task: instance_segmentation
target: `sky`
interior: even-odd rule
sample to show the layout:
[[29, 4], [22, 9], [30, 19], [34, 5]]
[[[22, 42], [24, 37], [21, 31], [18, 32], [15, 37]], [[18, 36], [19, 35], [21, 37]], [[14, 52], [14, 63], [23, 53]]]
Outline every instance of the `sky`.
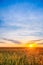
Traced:
[[23, 42], [24, 43], [30, 40], [32, 40], [43, 39], [43, 0], [0, 0], [0, 42], [1, 44], [2, 40], [15, 42], [15, 43], [19, 43]]

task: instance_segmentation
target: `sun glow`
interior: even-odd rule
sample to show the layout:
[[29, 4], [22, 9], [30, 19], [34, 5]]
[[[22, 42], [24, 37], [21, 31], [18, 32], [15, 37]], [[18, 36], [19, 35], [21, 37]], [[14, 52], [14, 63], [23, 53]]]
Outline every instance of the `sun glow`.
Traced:
[[26, 47], [30, 47], [31, 48], [36, 47], [38, 46], [34, 43], [32, 44], [26, 44]]
[[31, 45], [30, 43], [29, 47], [33, 47], [32, 43]]
[[37, 47], [37, 45], [35, 44], [29, 44], [29, 47], [33, 48], [31, 47]]

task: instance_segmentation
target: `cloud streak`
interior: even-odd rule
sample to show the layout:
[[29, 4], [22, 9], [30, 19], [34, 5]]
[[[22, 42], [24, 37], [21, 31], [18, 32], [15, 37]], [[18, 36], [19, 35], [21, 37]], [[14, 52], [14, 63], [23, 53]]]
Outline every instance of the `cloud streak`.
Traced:
[[3, 38], [2, 37], [3, 40], [12, 42], [13, 43], [21, 44], [22, 43], [16, 40], [14, 40]]
[[0, 42], [1, 43], [6, 43], [4, 42]]

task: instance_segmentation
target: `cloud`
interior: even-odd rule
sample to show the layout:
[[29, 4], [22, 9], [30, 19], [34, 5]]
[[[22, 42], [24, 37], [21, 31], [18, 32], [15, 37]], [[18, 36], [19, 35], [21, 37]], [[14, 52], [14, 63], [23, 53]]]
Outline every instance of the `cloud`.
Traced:
[[3, 38], [3, 40], [9, 41], [13, 43], [21, 44], [22, 43], [16, 40], [9, 39]]
[[30, 40], [29, 43], [36, 43], [41, 44], [42, 43], [43, 45], [43, 39], [39, 39], [35, 40]]
[[1, 43], [6, 43], [2, 41], [3, 42], [0, 42]]

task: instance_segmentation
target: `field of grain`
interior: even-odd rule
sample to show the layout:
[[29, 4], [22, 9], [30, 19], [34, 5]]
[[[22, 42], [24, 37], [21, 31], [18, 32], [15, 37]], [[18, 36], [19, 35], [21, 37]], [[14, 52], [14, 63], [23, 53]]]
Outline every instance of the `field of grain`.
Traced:
[[0, 48], [0, 65], [43, 65], [43, 48], [20, 48], [14, 47], [16, 48]]

